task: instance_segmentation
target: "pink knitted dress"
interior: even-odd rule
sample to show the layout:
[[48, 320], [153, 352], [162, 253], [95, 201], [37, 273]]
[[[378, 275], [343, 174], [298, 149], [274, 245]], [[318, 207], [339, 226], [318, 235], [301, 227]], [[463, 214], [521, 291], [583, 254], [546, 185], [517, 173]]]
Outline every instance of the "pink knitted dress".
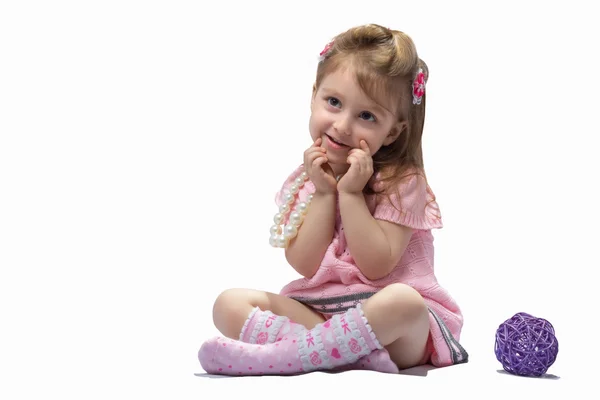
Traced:
[[[377, 204], [375, 196], [367, 196], [367, 205], [374, 218], [392, 222], [413, 228], [414, 232], [406, 250], [399, 263], [387, 277], [373, 281], [366, 278], [355, 264], [346, 242], [338, 204], [334, 237], [328, 248], [317, 273], [310, 279], [303, 278], [295, 280], [283, 287], [281, 294], [299, 301], [328, 318], [335, 314], [342, 313], [367, 299], [381, 289], [390, 284], [398, 282], [411, 286], [421, 294], [429, 308], [430, 332], [428, 363], [438, 367], [467, 362], [468, 354], [459, 343], [463, 320], [462, 314], [459, 307], [447, 291], [439, 285], [434, 273], [434, 253], [432, 229], [442, 227], [440, 212], [432, 192], [422, 176], [410, 176], [404, 180], [399, 189], [400, 197], [392, 196], [393, 205], [384, 199]], [[288, 178], [276, 196], [277, 206], [283, 205], [283, 193], [305, 169], [300, 165]], [[314, 193], [316, 187], [308, 180], [300, 190], [296, 202], [304, 201], [309, 194]], [[375, 189], [380, 185], [375, 177], [371, 182]]]

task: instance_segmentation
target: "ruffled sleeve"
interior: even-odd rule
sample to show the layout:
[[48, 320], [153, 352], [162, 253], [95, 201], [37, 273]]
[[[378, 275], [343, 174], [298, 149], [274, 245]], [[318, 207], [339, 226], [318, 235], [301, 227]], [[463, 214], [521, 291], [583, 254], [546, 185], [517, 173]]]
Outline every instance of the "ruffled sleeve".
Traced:
[[422, 230], [428, 230], [443, 227], [440, 210], [433, 193], [423, 176], [415, 174], [409, 176], [402, 180], [397, 189], [391, 188], [389, 199], [387, 195], [381, 195], [373, 214], [375, 219], [385, 220], [415, 229]]

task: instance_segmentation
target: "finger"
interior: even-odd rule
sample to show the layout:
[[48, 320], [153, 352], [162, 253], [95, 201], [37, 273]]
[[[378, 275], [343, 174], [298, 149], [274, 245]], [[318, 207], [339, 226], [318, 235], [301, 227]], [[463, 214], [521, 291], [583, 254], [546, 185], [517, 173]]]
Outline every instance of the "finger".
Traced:
[[348, 174], [354, 177], [358, 176], [360, 173], [360, 164], [356, 158], [357, 157], [348, 157], [348, 164], [350, 164], [350, 166], [347, 173]]
[[323, 138], [319, 137], [314, 141], [313, 146], [314, 147], [319, 147], [322, 143], [322, 139]]
[[321, 155], [318, 155], [311, 163], [314, 168], [320, 168], [323, 164], [327, 162], [327, 158]]
[[366, 155], [364, 151], [362, 149], [354, 148], [348, 152], [349, 155], [353, 155], [359, 157]]
[[320, 148], [311, 148], [310, 150], [305, 152], [305, 158], [309, 164], [311, 162], [316, 158], [325, 156], [325, 152], [320, 150]]
[[313, 164], [313, 165], [318, 163], [319, 170], [318, 172], [319, 176], [323, 177], [330, 184], [335, 186], [337, 183], [335, 179], [333, 171], [331, 167], [327, 162], [328, 161], [326, 157], [319, 157]]
[[313, 155], [308, 157], [307, 156], [305, 163], [307, 170], [307, 174], [308, 172], [310, 176], [311, 175], [313, 174], [313, 170], [317, 169], [320, 167], [321, 161], [317, 162], [320, 157], [323, 157], [316, 154]]
[[312, 161], [317, 157], [323, 156], [323, 153], [319, 152], [316, 147], [311, 147], [310, 149], [305, 152], [304, 153], [304, 157], [308, 160]]
[[306, 155], [313, 154], [318, 154], [323, 155], [326, 151], [327, 150], [322, 147], [309, 147], [305, 152]]
[[368, 161], [370, 157], [363, 151], [361, 151], [359, 156], [357, 156], [358, 159], [361, 165], [361, 167], [364, 167]]
[[362, 150], [357, 150], [357, 151], [351, 154], [349, 152], [348, 158], [352, 158], [356, 163], [358, 163], [362, 162], [362, 160], [368, 159]]
[[364, 172], [368, 171], [369, 165], [369, 159], [366, 157], [362, 157], [360, 161], [360, 165], [361, 171], [365, 171]]
[[368, 155], [370, 156], [370, 150], [368, 146], [368, 145], [365, 140], [361, 140], [360, 142], [360, 146], [363, 151]]

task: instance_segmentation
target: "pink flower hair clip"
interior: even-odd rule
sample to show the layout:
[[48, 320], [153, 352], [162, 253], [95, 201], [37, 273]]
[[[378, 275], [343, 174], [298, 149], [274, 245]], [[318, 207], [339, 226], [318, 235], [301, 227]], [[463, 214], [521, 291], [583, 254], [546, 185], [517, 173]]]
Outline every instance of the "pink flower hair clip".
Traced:
[[319, 56], [319, 62], [321, 62], [324, 60], [331, 49], [333, 47], [334, 41], [332, 41], [328, 43], [320, 53]]
[[420, 67], [413, 83], [413, 104], [420, 105], [422, 98], [425, 93], [425, 75], [422, 69]]

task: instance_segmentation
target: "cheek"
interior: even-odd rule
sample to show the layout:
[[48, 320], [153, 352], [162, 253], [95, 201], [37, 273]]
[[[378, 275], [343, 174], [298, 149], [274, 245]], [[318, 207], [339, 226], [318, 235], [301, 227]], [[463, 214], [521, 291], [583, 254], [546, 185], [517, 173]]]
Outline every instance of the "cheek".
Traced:
[[320, 131], [325, 130], [327, 126], [331, 124], [331, 123], [327, 117], [323, 112], [316, 112], [318, 113], [313, 113], [311, 116], [309, 125], [311, 130], [315, 130]]
[[375, 144], [376, 143], [378, 139], [376, 135], [374, 133], [372, 129], [364, 128], [365, 127], [359, 125], [355, 127], [353, 131], [357, 139], [361, 139], [366, 141], [369, 145]]
[[309, 132], [311, 137], [313, 141], [317, 139], [320, 135], [321, 128], [320, 130], [318, 118], [315, 118], [314, 114], [310, 117], [309, 124]]
[[357, 144], [359, 140], [365, 140], [367, 143], [372, 153], [376, 152], [381, 146], [384, 139], [385, 135], [379, 133], [371, 129], [360, 129], [360, 128], [355, 131], [357, 139]]

